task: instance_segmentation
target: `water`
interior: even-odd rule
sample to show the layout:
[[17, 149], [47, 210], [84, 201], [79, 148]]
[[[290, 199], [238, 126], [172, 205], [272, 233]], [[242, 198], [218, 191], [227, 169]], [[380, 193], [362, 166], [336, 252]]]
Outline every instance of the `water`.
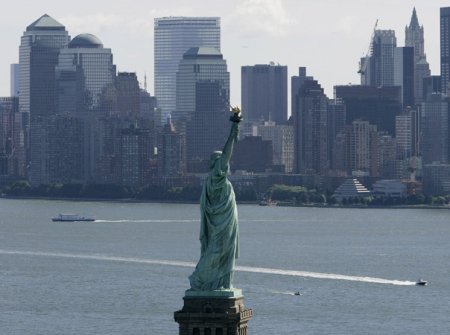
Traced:
[[[246, 306], [253, 309], [254, 315], [248, 326], [251, 334], [447, 334], [450, 327], [450, 210], [341, 209], [268, 207], [239, 205], [241, 256], [235, 276], [235, 285], [244, 291]], [[199, 211], [197, 205], [25, 200], [0, 200], [0, 335], [59, 334], [149, 334], [166, 335], [179, 333], [172, 313], [181, 308], [184, 290], [188, 288], [188, 278], [199, 255]], [[61, 212], [76, 212], [97, 217], [98, 221], [91, 223], [53, 223], [49, 218]], [[419, 277], [430, 281], [426, 287], [412, 285]]]

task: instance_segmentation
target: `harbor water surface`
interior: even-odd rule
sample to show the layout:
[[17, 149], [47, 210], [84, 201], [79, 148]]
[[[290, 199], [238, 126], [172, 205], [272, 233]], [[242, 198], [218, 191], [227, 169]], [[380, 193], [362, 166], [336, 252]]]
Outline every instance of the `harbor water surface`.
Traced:
[[[238, 205], [240, 232], [240, 256], [234, 282], [244, 293], [246, 307], [253, 309], [254, 316], [249, 325], [249, 334], [449, 334], [450, 324], [450, 211], [433, 209], [362, 209], [267, 207], [252, 205]], [[11, 335], [52, 334], [138, 334], [174, 335], [178, 333], [178, 328], [172, 313], [182, 307], [184, 291], [189, 288], [188, 278], [200, 254], [198, 205], [145, 203], [63, 201], [0, 199], [0, 334]], [[52, 222], [50, 218], [60, 213], [76, 213], [96, 216], [96, 222]], [[430, 283], [425, 287], [413, 285], [421, 277]]]

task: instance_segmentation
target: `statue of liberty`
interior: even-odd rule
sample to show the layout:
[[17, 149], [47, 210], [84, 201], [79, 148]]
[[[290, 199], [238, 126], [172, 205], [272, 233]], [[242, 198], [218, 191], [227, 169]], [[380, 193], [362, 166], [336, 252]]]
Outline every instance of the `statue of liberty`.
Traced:
[[211, 154], [209, 165], [209, 174], [205, 181], [200, 201], [201, 219], [200, 235], [201, 247], [201, 255], [195, 270], [189, 278], [192, 291], [208, 291], [233, 289], [232, 283], [235, 260], [239, 255], [238, 216], [234, 191], [232, 186], [227, 177], [230, 171], [229, 165], [234, 143], [237, 139], [239, 131], [239, 123], [242, 119], [239, 107], [231, 108], [234, 114], [229, 118], [232, 123], [231, 130], [222, 152], [217, 150]]

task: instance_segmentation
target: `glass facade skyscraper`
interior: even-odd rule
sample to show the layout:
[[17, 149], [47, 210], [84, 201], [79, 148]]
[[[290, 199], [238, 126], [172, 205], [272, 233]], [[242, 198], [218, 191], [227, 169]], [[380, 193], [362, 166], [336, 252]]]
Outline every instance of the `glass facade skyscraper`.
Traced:
[[[220, 52], [216, 48], [203, 47], [189, 49], [184, 55], [176, 75], [176, 109], [172, 118], [177, 128], [186, 134], [186, 152], [189, 172], [206, 172], [208, 167], [204, 164], [209, 160], [210, 153], [215, 150], [221, 150], [228, 134], [229, 102], [229, 75], [226, 62]], [[199, 165], [194, 166], [197, 162]]]
[[440, 49], [441, 71], [441, 89], [443, 94], [449, 95], [450, 81], [450, 7], [441, 7], [440, 10]]
[[23, 116], [26, 128], [29, 119], [29, 132], [26, 132], [25, 141], [27, 145], [27, 159], [29, 167], [29, 178], [31, 183], [37, 185], [49, 182], [48, 175], [48, 135], [46, 118], [55, 113], [55, 99], [56, 95], [55, 82], [55, 68], [60, 50], [69, 44], [70, 37], [64, 26], [49, 16], [44, 15], [28, 26], [21, 39], [21, 44], [19, 50], [19, 109]]
[[109, 91], [113, 90], [116, 73], [116, 68], [113, 62], [113, 57], [110, 48], [104, 48], [102, 42], [95, 36], [91, 34], [80, 34], [73, 39], [66, 48], [62, 49], [59, 56], [59, 60], [55, 70], [57, 79], [58, 97], [58, 113], [72, 113], [79, 114], [83, 112], [89, 112], [100, 111], [111, 105], [108, 101], [108, 95]]
[[87, 182], [95, 179], [98, 163], [101, 159], [101, 148], [99, 135], [100, 119], [108, 113], [117, 109], [117, 98], [115, 88], [116, 68], [114, 64], [111, 49], [103, 47], [102, 42], [95, 36], [91, 34], [80, 34], [73, 39], [67, 47], [61, 50], [55, 72], [56, 76], [57, 98], [57, 119], [54, 123], [53, 139], [57, 138], [52, 146], [53, 151], [50, 160], [52, 181], [77, 182]]
[[220, 33], [220, 18], [216, 17], [165, 17], [163, 18], [156, 18], [154, 22], [154, 73], [155, 95], [157, 97], [163, 124], [166, 122], [168, 115], [174, 111], [176, 107], [176, 98], [175, 94], [176, 86], [176, 72], [185, 52], [192, 47], [214, 47], [220, 51], [221, 40]]
[[287, 121], [287, 66], [276, 65], [272, 63], [267, 65], [242, 66], [241, 71], [242, 110], [246, 112], [246, 121], [275, 121], [278, 125]]

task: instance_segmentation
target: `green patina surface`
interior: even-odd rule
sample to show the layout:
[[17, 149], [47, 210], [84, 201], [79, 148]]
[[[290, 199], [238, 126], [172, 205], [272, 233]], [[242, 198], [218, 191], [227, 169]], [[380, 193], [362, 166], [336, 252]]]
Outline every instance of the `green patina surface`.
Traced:
[[238, 135], [240, 118], [231, 118], [232, 124], [230, 134], [222, 152], [217, 151], [212, 154], [209, 167], [210, 171], [204, 185], [200, 201], [201, 219], [200, 235], [201, 247], [201, 256], [194, 272], [189, 278], [192, 291], [204, 291], [221, 292], [225, 294], [233, 288], [232, 282], [235, 260], [239, 254], [238, 217], [234, 191], [232, 186], [227, 177], [230, 169], [229, 164], [234, 144]]

